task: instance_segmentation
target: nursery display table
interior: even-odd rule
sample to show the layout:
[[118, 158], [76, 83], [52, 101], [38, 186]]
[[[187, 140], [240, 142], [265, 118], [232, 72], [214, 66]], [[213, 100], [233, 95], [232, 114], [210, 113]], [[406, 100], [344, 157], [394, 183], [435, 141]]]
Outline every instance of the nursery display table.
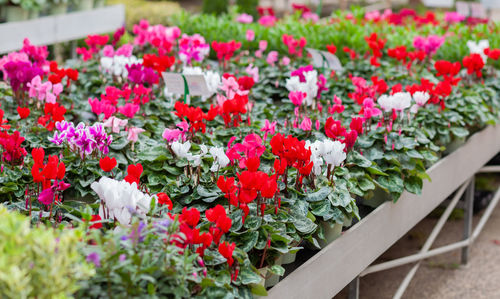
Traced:
[[[432, 166], [428, 171], [431, 181], [425, 181], [421, 196], [405, 192], [396, 203], [386, 202], [379, 207], [310, 259], [285, 278], [269, 291], [270, 298], [306, 298], [314, 294], [314, 298], [331, 298], [339, 292], [352, 281], [352, 294], [357, 298], [358, 276], [390, 268], [407, 263], [415, 262], [427, 257], [469, 246], [480, 231], [498, 200], [500, 193], [496, 193], [486, 213], [471, 238], [469, 238], [471, 230], [470, 222], [465, 225], [469, 227], [469, 234], [460, 242], [429, 251], [422, 254], [399, 259], [393, 263], [389, 262], [364, 270], [406, 233], [446, 199], [451, 194], [462, 185], [467, 182], [494, 156], [500, 151], [500, 125], [488, 127], [470, 137], [464, 145]], [[464, 248], [462, 259], [467, 259], [467, 248]], [[464, 191], [466, 187], [462, 187], [459, 193]]]
[[65, 14], [48, 16], [26, 21], [16, 22], [11, 22], [0, 24], [0, 38], [2, 41], [0, 44], [0, 53], [4, 53], [22, 48], [24, 38], [28, 38], [33, 45], [45, 45], [68, 41], [83, 38], [90, 34], [99, 34], [113, 31], [125, 24], [125, 9], [123, 5], [115, 5], [86, 11], [73, 12]]

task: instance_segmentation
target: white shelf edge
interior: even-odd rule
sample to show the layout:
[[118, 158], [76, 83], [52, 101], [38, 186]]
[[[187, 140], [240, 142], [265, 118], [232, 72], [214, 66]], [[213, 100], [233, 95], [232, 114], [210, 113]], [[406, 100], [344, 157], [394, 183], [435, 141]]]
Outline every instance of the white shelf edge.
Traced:
[[4, 53], [22, 48], [24, 39], [28, 37], [33, 45], [45, 45], [68, 41], [83, 38], [90, 34], [99, 34], [112, 32], [125, 24], [125, 10], [124, 6], [120, 4], [86, 11], [80, 11], [59, 15], [48, 16], [26, 21], [2, 23], [0, 25], [0, 53]]
[[396, 203], [390, 202], [384, 203], [337, 239], [315, 255], [281, 281], [269, 291], [269, 298], [331, 298], [339, 292], [358, 275], [415, 225], [425, 217], [447, 197], [500, 151], [500, 125], [488, 127], [470, 137], [464, 145], [432, 166], [427, 172], [433, 181], [424, 181], [423, 190], [420, 196], [405, 192]]

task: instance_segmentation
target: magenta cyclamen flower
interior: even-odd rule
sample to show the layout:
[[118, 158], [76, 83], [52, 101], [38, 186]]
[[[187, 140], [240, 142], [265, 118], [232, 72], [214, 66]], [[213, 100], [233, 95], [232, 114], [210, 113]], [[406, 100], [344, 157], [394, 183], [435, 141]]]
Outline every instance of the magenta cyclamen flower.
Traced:
[[305, 73], [310, 72], [308, 71], [313, 71], [314, 69], [312, 65], [308, 65], [306, 66], [300, 67], [297, 69], [291, 72], [291, 76], [298, 76], [301, 83], [302, 82], [306, 82]]
[[291, 102], [296, 106], [300, 106], [305, 98], [307, 97], [307, 93], [300, 91], [291, 91], [288, 96]]
[[159, 78], [158, 74], [152, 68], [143, 66], [142, 64], [133, 64], [131, 65], [127, 65], [125, 66], [128, 72], [128, 79], [132, 82], [136, 84], [143, 84], [148, 83], [146, 84], [152, 85], [158, 82]]
[[430, 35], [426, 37], [419, 36], [415, 37], [414, 42], [413, 40], [413, 45], [416, 49], [424, 51], [428, 55], [432, 55], [441, 47], [445, 40], [445, 36]]
[[199, 62], [203, 61], [203, 60], [208, 54], [210, 50], [210, 46], [205, 41], [204, 37], [198, 34], [195, 34], [191, 36], [184, 34], [179, 41], [179, 58], [184, 64], [191, 65], [193, 60]]
[[119, 107], [118, 106], [118, 111], [124, 115], [129, 118], [133, 118], [136, 113], [140, 110], [140, 106], [136, 104], [130, 103], [128, 103], [123, 106]]
[[96, 115], [104, 114], [104, 119], [107, 119], [113, 115], [116, 111], [117, 110], [115, 106], [108, 101], [103, 99], [104, 100], [100, 100], [97, 98], [90, 98], [89, 97], [88, 102], [91, 107], [92, 112], [98, 114]]
[[41, 192], [40, 193], [38, 199], [42, 204], [46, 205], [50, 205], [52, 202], [54, 198], [54, 191], [52, 187], [45, 189]]
[[34, 77], [43, 75], [44, 73], [42, 69], [38, 67], [33, 65], [29, 62], [18, 61], [16, 62], [11, 61], [5, 64], [4, 67], [6, 73], [10, 84], [13, 90], [16, 92], [21, 89], [26, 90], [28, 89], [27, 83], [31, 81]]
[[446, 12], [444, 16], [444, 20], [449, 23], [452, 24], [461, 22], [465, 20], [465, 16], [464, 16], [457, 12]]

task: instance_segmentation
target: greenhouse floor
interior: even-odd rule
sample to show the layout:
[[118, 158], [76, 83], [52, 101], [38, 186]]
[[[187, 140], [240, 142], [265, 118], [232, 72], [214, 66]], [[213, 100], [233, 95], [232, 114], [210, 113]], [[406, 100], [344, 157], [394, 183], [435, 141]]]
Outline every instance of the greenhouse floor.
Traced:
[[[469, 262], [465, 267], [460, 264], [460, 250], [441, 255], [430, 259], [424, 260], [402, 298], [410, 299], [425, 298], [429, 299], [460, 298], [500, 298], [500, 204], [494, 211], [480, 235], [472, 247]], [[413, 265], [408, 265], [397, 268], [371, 274], [360, 279], [360, 299], [373, 298], [379, 299], [392, 298], [402, 280]], [[437, 221], [438, 217], [428, 217], [422, 221], [393, 246], [379, 259], [377, 263], [403, 256], [416, 253], [423, 244]], [[461, 239], [463, 231], [463, 219], [457, 218], [449, 220], [435, 242], [434, 247], [442, 246]], [[345, 289], [334, 298], [347, 298], [347, 290]], [[474, 216], [474, 226], [478, 222], [484, 210]]]

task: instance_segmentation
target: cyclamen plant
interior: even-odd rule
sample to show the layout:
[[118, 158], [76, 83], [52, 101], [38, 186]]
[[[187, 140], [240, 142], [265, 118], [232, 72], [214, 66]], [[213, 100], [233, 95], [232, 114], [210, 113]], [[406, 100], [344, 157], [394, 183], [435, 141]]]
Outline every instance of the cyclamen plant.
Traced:
[[[443, 21], [434, 14], [419, 15], [410, 11], [337, 15], [327, 23], [314, 23], [315, 17], [306, 7], [296, 6], [296, 16], [278, 20], [270, 9], [261, 9], [261, 17], [255, 23], [244, 15], [234, 24], [232, 16], [220, 16], [221, 26], [196, 27], [214, 18], [192, 16], [190, 23], [177, 19], [181, 27], [156, 26], [144, 21], [134, 27], [131, 43], [125, 43], [123, 27], [112, 36], [90, 35], [78, 51], [82, 59], [72, 62], [71, 68], [47, 60], [48, 49], [25, 43], [23, 50], [0, 57], [0, 67], [10, 87], [0, 86], [3, 108], [0, 112], [0, 151], [2, 158], [0, 193], [8, 206], [31, 216], [32, 223], [46, 222], [71, 228], [81, 221], [88, 234], [78, 243], [87, 262], [95, 267], [96, 275], [84, 282], [78, 296], [95, 298], [109, 293], [119, 296], [252, 297], [250, 290], [263, 296], [262, 272], [281, 275], [286, 271], [278, 264], [283, 257], [307, 245], [318, 248], [327, 242], [325, 228], [359, 218], [358, 205], [382, 194], [395, 201], [405, 192], [420, 193], [427, 175], [424, 171], [443, 155], [443, 149], [489, 124], [497, 123], [499, 107], [496, 77], [500, 49], [488, 26], [475, 26], [473, 31], [455, 24], [465, 40], [477, 41], [488, 35], [488, 44], [479, 41], [450, 52], [458, 37], [445, 33], [453, 19]], [[189, 103], [163, 86], [162, 72], [204, 75], [211, 95], [189, 97]], [[305, 45], [338, 55], [344, 69], [335, 71], [313, 66], [304, 49]], [[412, 30], [386, 30], [387, 23]], [[208, 58], [219, 59], [219, 64], [211, 63]], [[302, 37], [305, 28], [312, 33]], [[354, 33], [371, 32], [364, 37]]]

